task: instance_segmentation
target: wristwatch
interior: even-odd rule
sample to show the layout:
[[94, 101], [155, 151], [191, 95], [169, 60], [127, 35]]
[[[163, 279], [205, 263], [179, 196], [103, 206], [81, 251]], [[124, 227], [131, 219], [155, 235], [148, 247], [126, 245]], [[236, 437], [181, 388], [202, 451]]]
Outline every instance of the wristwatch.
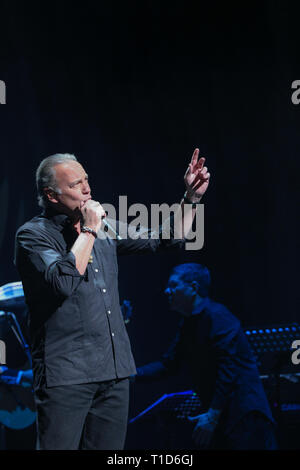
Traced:
[[89, 227], [87, 226], [83, 226], [81, 229], [82, 232], [86, 232], [90, 233], [96, 238], [97, 238], [97, 234], [96, 231], [95, 231]]
[[201, 203], [201, 199], [198, 200], [200, 201], [194, 202], [190, 201], [187, 196], [187, 190], [184, 194], [183, 199], [184, 199], [184, 203], [188, 204], [192, 204], [192, 208], [195, 209], [196, 209], [197, 204], [200, 204]]

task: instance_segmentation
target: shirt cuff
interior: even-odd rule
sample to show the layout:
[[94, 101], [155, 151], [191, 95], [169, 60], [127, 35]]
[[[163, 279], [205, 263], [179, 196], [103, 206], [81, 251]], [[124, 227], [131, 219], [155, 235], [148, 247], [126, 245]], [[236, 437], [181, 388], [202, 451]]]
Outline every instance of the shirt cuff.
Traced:
[[57, 265], [59, 269], [62, 274], [71, 275], [71, 276], [76, 277], [85, 278], [83, 277], [85, 276], [80, 274], [76, 267], [76, 259], [74, 254], [70, 251], [62, 260], [57, 263]]

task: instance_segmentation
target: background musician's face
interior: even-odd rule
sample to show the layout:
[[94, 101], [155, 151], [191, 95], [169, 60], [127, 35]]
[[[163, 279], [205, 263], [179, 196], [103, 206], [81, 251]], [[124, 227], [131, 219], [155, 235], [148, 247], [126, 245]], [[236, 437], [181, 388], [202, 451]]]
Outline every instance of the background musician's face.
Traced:
[[181, 277], [177, 274], [174, 274], [169, 277], [167, 288], [165, 289], [165, 293], [168, 297], [170, 309], [177, 311], [187, 316], [190, 312], [192, 307], [197, 293], [194, 285], [183, 281]]
[[75, 161], [69, 161], [69, 162], [58, 164], [54, 166], [56, 185], [56, 189], [46, 189], [46, 193], [50, 202], [56, 205], [56, 209], [68, 214], [77, 213], [81, 209], [82, 203], [91, 198], [91, 192], [88, 180], [88, 176], [81, 164]]

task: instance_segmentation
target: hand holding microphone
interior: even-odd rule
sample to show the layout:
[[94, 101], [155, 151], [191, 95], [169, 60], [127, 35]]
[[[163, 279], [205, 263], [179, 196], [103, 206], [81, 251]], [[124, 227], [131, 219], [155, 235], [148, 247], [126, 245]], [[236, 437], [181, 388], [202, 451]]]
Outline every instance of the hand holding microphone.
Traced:
[[100, 203], [91, 199], [81, 203], [81, 211], [83, 219], [83, 225], [91, 229], [97, 233], [101, 227], [102, 221], [106, 216], [106, 213]]
[[96, 201], [90, 200], [81, 203], [81, 211], [83, 218], [83, 222], [84, 226], [89, 228], [97, 234], [101, 227], [102, 223], [104, 224], [105, 230], [109, 232], [112, 236], [118, 240], [122, 240], [122, 239], [116, 230], [105, 220], [106, 216], [106, 213], [100, 203]]

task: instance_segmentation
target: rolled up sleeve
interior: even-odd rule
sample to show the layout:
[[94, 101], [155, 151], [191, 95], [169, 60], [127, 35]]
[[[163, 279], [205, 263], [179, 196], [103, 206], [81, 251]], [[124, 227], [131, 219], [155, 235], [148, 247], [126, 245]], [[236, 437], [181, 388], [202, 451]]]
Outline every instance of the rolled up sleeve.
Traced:
[[23, 272], [25, 276], [29, 276], [36, 281], [37, 285], [41, 288], [45, 287], [50, 290], [54, 296], [65, 298], [70, 296], [79, 285], [84, 276], [80, 274], [76, 267], [76, 262], [74, 254], [71, 251], [65, 254], [60, 253], [51, 243], [49, 240], [35, 234], [28, 232], [22, 232], [17, 235], [16, 244], [16, 257], [15, 262], [20, 274]]

